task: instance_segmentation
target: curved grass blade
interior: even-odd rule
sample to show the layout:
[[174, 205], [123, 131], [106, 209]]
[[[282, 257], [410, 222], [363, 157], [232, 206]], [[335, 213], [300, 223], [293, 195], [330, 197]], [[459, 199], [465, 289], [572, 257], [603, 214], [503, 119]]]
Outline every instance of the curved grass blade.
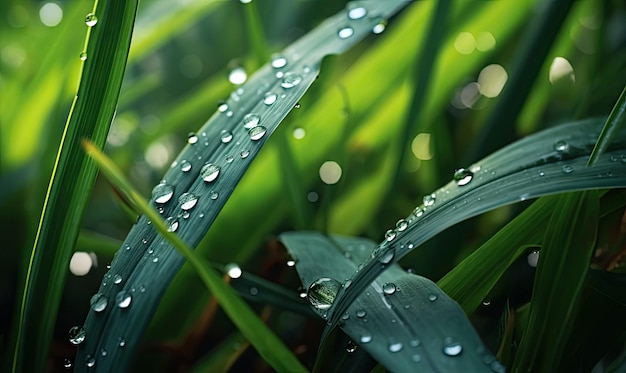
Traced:
[[537, 269], [530, 307], [529, 324], [524, 333], [512, 367], [512, 371], [554, 371], [558, 368], [566, 343], [570, 336], [579, 305], [581, 292], [595, 246], [599, 211], [598, 197], [595, 191], [574, 192], [553, 197], [553, 212], [547, 227]]
[[[174, 162], [159, 185], [155, 186], [151, 202], [167, 220], [169, 226], [187, 245], [194, 247], [199, 243], [248, 167], [270, 135], [298, 101], [315, 79], [321, 59], [326, 55], [342, 52], [367, 35], [378, 20], [378, 16], [388, 17], [407, 4], [403, 1], [396, 0], [383, 2], [355, 2], [350, 5], [363, 8], [369, 16], [350, 18], [345, 10], [330, 18], [283, 51], [281, 57], [264, 66], [230, 97], [198, 132], [189, 136], [189, 144]], [[126, 368], [141, 336], [151, 318], [164, 291], [184, 262], [163, 237], [159, 236], [150, 220], [141, 216], [111, 263], [111, 268], [97, 292], [111, 301], [122, 292], [126, 294], [142, 289], [141, 296], [134, 300], [132, 310], [122, 310], [118, 307], [108, 307], [101, 312], [90, 311], [85, 324], [89, 338], [80, 346], [77, 357], [82, 370], [87, 355], [95, 356], [103, 347], [120, 351], [117, 344], [118, 337], [124, 340], [124, 353], [116, 352], [115, 364], [120, 371]]]
[[507, 146], [468, 168], [455, 172], [455, 180], [430, 195], [425, 196], [422, 204], [406, 219], [399, 220], [397, 228], [388, 230], [385, 240], [373, 252], [361, 271], [351, 276], [352, 285], [350, 291], [340, 290], [335, 303], [329, 311], [329, 327], [335, 326], [347, 308], [367, 286], [391, 264], [443, 230], [461, 221], [500, 206], [544, 195], [568, 191], [591, 189], [626, 187], [626, 131], [620, 132], [609, 149], [593, 167], [586, 167], [586, 159], [600, 130], [602, 120], [594, 119], [559, 126], [538, 133]]
[[126, 63], [137, 5], [137, 1], [114, 2], [98, 1], [94, 11], [99, 22], [88, 30], [86, 44], [87, 59], [84, 63], [78, 91], [73, 103], [58, 151], [35, 239], [28, 261], [27, 271], [20, 290], [19, 309], [15, 317], [16, 330], [11, 342], [10, 371], [43, 371], [51, 340], [71, 254], [80, 229], [82, 216], [87, 204], [97, 173], [96, 165], [84, 154], [77, 140], [83, 137], [90, 138], [99, 147], [103, 146], [114, 114]]
[[[103, 171], [120, 189], [124, 191], [156, 229], [162, 237], [166, 238], [183, 258], [188, 261], [197, 273], [209, 291], [213, 294], [229, 317], [242, 333], [273, 368], [280, 372], [303, 372], [307, 371], [269, 328], [247, 305], [242, 299], [238, 297], [216, 271], [211, 269], [204, 262], [180, 237], [171, 231], [171, 225], [166, 225], [162, 218], [133, 188], [111, 161], [89, 142], [85, 142], [85, 147], [87, 151], [98, 163]], [[124, 357], [126, 340], [118, 335], [119, 330], [104, 330], [101, 341], [100, 349], [86, 355], [84, 360], [77, 364], [75, 371], [89, 370], [96, 365], [96, 370], [105, 371], [119, 371], [126, 361]], [[130, 289], [128, 292], [123, 290], [109, 301], [100, 294], [98, 299], [106, 299], [105, 309], [119, 311], [118, 318], [135, 322], [144, 315], [128, 309], [130, 305], [150, 296], [150, 292]], [[117, 282], [114, 278], [112, 286]], [[96, 312], [102, 313], [102, 309]]]
[[626, 88], [625, 86], [621, 93], [604, 126], [596, 144], [589, 158], [588, 163], [589, 166], [593, 165], [597, 160], [600, 154], [604, 152], [611, 142], [618, 131], [624, 128], [626, 124]]
[[[356, 343], [390, 371], [444, 372], [455, 371], [504, 371], [504, 369], [486, 349], [461, 308], [430, 280], [407, 272], [397, 265], [392, 265], [371, 284], [341, 316], [341, 328]], [[315, 309], [322, 318], [333, 299], [332, 289], [328, 286], [327, 298], [318, 298], [319, 292], [313, 290], [322, 277], [327, 277], [325, 284], [333, 284], [339, 288], [343, 279], [348, 278], [358, 269], [358, 265], [367, 259], [376, 246], [375, 242], [360, 238], [337, 237], [329, 238], [318, 233], [304, 232], [282, 233], [280, 239], [297, 261], [296, 266], [304, 286], [309, 288], [309, 299], [322, 300]], [[349, 283], [344, 283], [344, 287], [349, 288]]]

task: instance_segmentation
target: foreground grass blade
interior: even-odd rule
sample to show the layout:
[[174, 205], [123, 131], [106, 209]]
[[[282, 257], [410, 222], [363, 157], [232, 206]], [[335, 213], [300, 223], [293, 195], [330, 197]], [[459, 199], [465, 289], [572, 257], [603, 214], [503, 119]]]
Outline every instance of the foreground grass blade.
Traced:
[[[347, 9], [334, 16], [284, 50], [281, 55], [255, 73], [246, 84], [237, 89], [202, 128], [189, 136], [188, 144], [165, 175], [163, 181], [154, 188], [151, 201], [166, 220], [170, 230], [175, 232], [188, 246], [195, 247], [209, 228], [248, 167], [270, 135], [285, 117], [316, 78], [320, 61], [325, 55], [342, 52], [370, 33], [378, 19], [364, 16], [349, 18]], [[76, 361], [84, 362], [88, 355], [94, 357], [103, 349], [111, 349], [106, 359], [102, 359], [106, 367], [122, 370], [127, 368], [133, 353], [164, 291], [184, 262], [183, 258], [175, 252], [167, 240], [158, 234], [148, 218], [142, 216], [134, 226], [112, 262], [110, 271], [104, 278], [98, 293], [109, 300], [135, 293], [142, 295], [135, 298], [130, 310], [112, 306], [98, 312], [91, 310], [85, 324], [89, 337], [79, 349]], [[395, 0], [384, 2], [354, 2], [351, 6], [362, 6], [367, 14], [388, 17], [407, 3]], [[120, 349], [117, 344], [118, 339], [124, 340], [124, 348]]]
[[[341, 317], [341, 328], [356, 343], [390, 371], [401, 372], [504, 371], [504, 367], [497, 362], [492, 354], [487, 351], [460, 307], [430, 280], [407, 272], [397, 265], [393, 265], [365, 290]], [[360, 238], [337, 237], [329, 238], [318, 233], [302, 232], [294, 232], [281, 234], [281, 240], [296, 259], [296, 267], [304, 286], [309, 289], [308, 297], [320, 316], [324, 317], [333, 297], [344, 279], [349, 277], [368, 256], [376, 246], [375, 242]], [[349, 288], [350, 284], [346, 282], [342, 286]]]
[[[172, 245], [192, 266], [208, 289], [218, 301], [228, 316], [266, 361], [275, 369], [280, 372], [303, 372], [307, 371], [283, 343], [231, 288], [216, 271], [212, 269], [185, 244], [179, 236], [171, 232], [171, 225], [166, 225], [162, 218], [133, 188], [111, 161], [91, 143], [85, 141], [84, 145], [87, 151], [98, 163], [102, 170], [113, 183], [127, 194], [161, 235], [167, 239]], [[102, 347], [107, 353], [97, 358], [95, 354], [85, 356], [85, 361], [77, 362], [75, 371], [82, 371], [95, 366], [97, 371], [117, 371], [117, 359], [124, 354], [124, 346], [120, 344], [116, 331], [107, 330], [103, 335]], [[140, 318], [144, 315], [125, 309], [146, 294], [140, 290], [139, 292], [119, 292], [115, 300], [111, 299], [111, 305], [106, 308], [121, 309], [120, 317]], [[112, 348], [116, 343], [118, 348]], [[110, 355], [107, 348], [111, 349]]]
[[577, 314], [581, 291], [595, 246], [599, 208], [597, 194], [594, 190], [557, 196], [553, 198], [553, 213], [546, 229], [546, 233], [539, 260], [531, 302], [529, 325], [523, 334], [520, 346], [513, 364], [512, 371], [554, 371], [559, 365], [566, 343], [572, 332], [571, 327]]
[[337, 300], [329, 312], [329, 327], [334, 326], [350, 304], [388, 265], [396, 261], [444, 229], [468, 218], [500, 206], [544, 195], [567, 191], [617, 187], [626, 187], [626, 168], [619, 158], [626, 150], [626, 131], [620, 132], [613, 142], [609, 151], [602, 155], [594, 167], [586, 167], [586, 159], [600, 130], [601, 120], [588, 120], [555, 127], [528, 137], [506, 147], [468, 168], [455, 172], [455, 180], [433, 193], [424, 197], [423, 202], [407, 219], [401, 219], [395, 228], [388, 231], [385, 240], [376, 249], [361, 271], [352, 276], [352, 286], [350, 291], [340, 290]]
[[113, 2], [102, 1], [97, 3], [94, 13], [98, 18], [98, 23], [89, 29], [86, 45], [86, 57], [78, 89], [62, 138], [38, 227], [35, 241], [28, 260], [28, 267], [21, 286], [18, 304], [19, 309], [14, 317], [16, 329], [11, 345], [12, 356], [10, 366], [12, 371], [43, 371], [45, 360], [47, 356], [71, 254], [78, 235], [83, 214], [95, 180], [97, 169], [94, 163], [82, 151], [78, 139], [85, 137], [91, 139], [99, 147], [103, 146], [113, 117], [125, 67], [137, 5], [137, 1]]
[[610, 144], [617, 132], [626, 126], [626, 86], [622, 91], [604, 126], [596, 144], [589, 158], [588, 165], [593, 165]]

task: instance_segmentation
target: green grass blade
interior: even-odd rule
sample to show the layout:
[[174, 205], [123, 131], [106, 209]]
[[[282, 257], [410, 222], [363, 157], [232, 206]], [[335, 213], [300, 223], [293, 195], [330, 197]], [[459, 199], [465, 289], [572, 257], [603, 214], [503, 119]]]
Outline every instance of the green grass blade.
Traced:
[[98, 146], [103, 147], [116, 106], [127, 57], [137, 5], [137, 1], [112, 2], [98, 2], [94, 12], [98, 18], [98, 23], [89, 29], [86, 44], [87, 59], [84, 64], [79, 87], [63, 134], [42, 212], [35, 241], [30, 254], [27, 272], [20, 288], [19, 310], [15, 317], [16, 332], [12, 345], [11, 371], [42, 371], [49, 348], [70, 257], [79, 232], [82, 217], [95, 180], [97, 169], [80, 147], [79, 138], [90, 138]]
[[[363, 292], [341, 317], [341, 328], [356, 343], [390, 371], [399, 372], [418, 371], [422, 372], [477, 371], [503, 371], [504, 369], [487, 350], [460, 307], [430, 280], [407, 272], [397, 265], [393, 265]], [[323, 308], [313, 308], [324, 319], [333, 296], [340, 286], [349, 289], [350, 283], [344, 282], [370, 254], [377, 244], [367, 239], [335, 236], [330, 238], [317, 233], [305, 232], [282, 233], [280, 238], [292, 255], [297, 259], [296, 266], [304, 287], [308, 288], [309, 301], [316, 294], [311, 285], [322, 277], [333, 280], [337, 288], [328, 290]]]
[[523, 333], [522, 339], [512, 367], [512, 371], [553, 371], [557, 368], [564, 350], [565, 344], [573, 331], [571, 327], [576, 316], [579, 304], [581, 291], [595, 247], [599, 210], [597, 194], [593, 191], [586, 191], [553, 197], [554, 207], [552, 216], [547, 226], [535, 277], [528, 327]]
[[626, 86], [622, 91], [604, 126], [596, 144], [589, 158], [588, 165], [590, 166], [594, 164], [602, 153], [607, 149], [613, 139], [616, 135], [618, 131], [626, 126]]
[[255, 58], [256, 66], [260, 66], [268, 59], [268, 49], [265, 40], [266, 40], [259, 13], [257, 3], [253, 1], [244, 4], [244, 9], [248, 31], [250, 45]]
[[[303, 372], [307, 371], [283, 343], [269, 328], [230, 287], [215, 270], [211, 269], [178, 235], [172, 233], [162, 218], [141, 196], [130, 184], [111, 160], [92, 144], [86, 142], [85, 147], [90, 156], [94, 158], [105, 175], [117, 186], [122, 189], [148, 219], [161, 236], [165, 237], [172, 245], [193, 267], [209, 291], [213, 294], [229, 317], [265, 360], [275, 369], [280, 372]], [[86, 355], [85, 360], [77, 362], [75, 371], [87, 371], [89, 367], [87, 362], [93, 358], [96, 362], [96, 369], [102, 371], [118, 371], [124, 363], [124, 346], [119, 346], [118, 332], [125, 332], [122, 330], [104, 332], [99, 342], [102, 347], [111, 349], [105, 356], [96, 358], [96, 351]], [[111, 298], [111, 305], [106, 308], [117, 310], [120, 313], [109, 317], [133, 317], [132, 312], [121, 307], [116, 307]], [[142, 297], [142, 292], [132, 292], [128, 295], [134, 304]], [[96, 318], [87, 319], [86, 327], [89, 331], [90, 322], [95, 323], [102, 322]], [[142, 318], [142, 314], [135, 312], [134, 318]], [[117, 348], [110, 348], [117, 343]]]
[[379, 245], [362, 270], [353, 276], [353, 287], [347, 292], [341, 291], [331, 310], [330, 325], [334, 327], [347, 307], [369, 283], [385, 270], [386, 265], [381, 265], [381, 258], [391, 255], [395, 262], [433, 236], [458, 222], [500, 206], [553, 193], [577, 190], [622, 187], [626, 184], [626, 173], [619, 157], [626, 148], [626, 131], [621, 133], [614, 141], [612, 151], [605, 153], [594, 167], [586, 167], [586, 159], [600, 130], [600, 120], [588, 120], [555, 127], [525, 138], [498, 151], [468, 168], [469, 178], [459, 177], [434, 193], [425, 197], [422, 205], [406, 218], [407, 226], [400, 230], [396, 228], [390, 230], [385, 241]]

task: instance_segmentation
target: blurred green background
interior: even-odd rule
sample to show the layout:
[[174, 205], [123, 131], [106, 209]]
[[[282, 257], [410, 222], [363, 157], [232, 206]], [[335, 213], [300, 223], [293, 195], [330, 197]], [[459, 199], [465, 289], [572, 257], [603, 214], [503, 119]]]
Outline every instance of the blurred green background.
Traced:
[[[472, 160], [471, 147], [490, 146], [479, 142], [480, 127], [488, 119], [511, 72], [522, 59], [521, 48], [547, 2], [453, 2], [417, 124], [411, 123], [410, 138], [403, 138], [402, 128], [409, 109], [409, 97], [418, 84], [413, 73], [434, 2], [416, 2], [390, 21], [382, 34], [373, 34], [344, 55], [328, 57], [323, 63], [319, 79], [270, 140], [236, 190], [198, 250], [209, 259], [220, 263], [237, 262], [242, 268], [296, 290], [299, 284], [294, 272], [284, 265], [286, 254], [273, 237], [285, 230], [310, 229], [382, 239], [383, 232], [420, 203], [421, 197], [451, 179], [453, 170]], [[177, 1], [153, 0], [140, 3], [121, 97], [105, 150], [146, 197], [187, 141], [187, 134], [199, 128], [237, 85], [229, 82], [229, 72], [240, 66], [251, 75], [261, 62], [250, 46], [253, 37], [263, 38], [267, 58], [345, 6], [345, 1], [319, 0], [312, 1], [255, 0], [264, 35], [251, 33], [252, 16], [239, 1]], [[84, 16], [93, 9], [92, 1], [7, 1], [0, 2], [0, 196], [3, 258], [0, 262], [0, 346], [5, 348], [14, 310], [18, 280], [31, 247], [60, 139], [77, 85], [86, 31]], [[566, 120], [607, 115], [626, 83], [626, 7], [621, 1], [577, 1], [555, 32], [557, 36], [546, 58], [538, 57], [541, 69], [519, 114], [501, 125], [518, 137]], [[69, 273], [50, 357], [50, 370], [62, 370], [62, 360], [73, 355], [75, 348], [65, 341], [68, 328], [82, 323], [93, 295], [118, 245], [134, 223], [105, 180], [98, 179], [75, 251], [93, 253], [98, 261], [84, 277]], [[227, 322], [214, 322], [191, 356], [185, 356], [185, 336], [200, 324], [210, 298], [194, 274], [184, 267], [164, 297], [136, 360], [183, 370], [229, 335], [234, 328]], [[442, 236], [400, 262], [435, 281], [510, 219], [519, 208], [513, 206], [473, 219], [457, 230], [454, 238]], [[270, 324], [307, 364], [314, 361], [320, 322], [274, 308]], [[278, 157], [292, 158], [300, 185], [299, 195], [288, 197]], [[262, 370], [252, 351], [240, 364]], [[393, 176], [404, 144], [409, 145], [397, 179]], [[502, 286], [524, 300], [528, 296], [529, 286], [513, 289]], [[283, 138], [288, 142], [289, 155], [277, 142]], [[341, 173], [336, 184], [331, 179], [338, 166]]]

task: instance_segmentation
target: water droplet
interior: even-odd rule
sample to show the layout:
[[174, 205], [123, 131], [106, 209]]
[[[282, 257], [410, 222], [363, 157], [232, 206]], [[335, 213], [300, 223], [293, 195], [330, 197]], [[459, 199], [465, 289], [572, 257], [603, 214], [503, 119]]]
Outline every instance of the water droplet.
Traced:
[[174, 217], [168, 217], [165, 221], [165, 222], [167, 229], [168, 232], [174, 232], [178, 229], [179, 225], [179, 224], [178, 220]]
[[119, 308], [127, 308], [130, 306], [132, 299], [131, 295], [127, 291], [121, 290], [116, 296], [116, 303]]
[[382, 288], [384, 293], [388, 295], [391, 295], [395, 293], [396, 291], [396, 286], [394, 283], [388, 282], [389, 283], [385, 283]]
[[310, 304], [315, 308], [321, 310], [325, 310], [329, 309], [334, 301], [338, 291], [341, 287], [341, 284], [336, 280], [331, 278], [323, 277], [313, 282], [308, 288], [307, 297]]
[[228, 104], [226, 102], [222, 101], [221, 100], [218, 104], [218, 111], [221, 112], [226, 112], [229, 108]]
[[387, 23], [388, 22], [384, 19], [380, 18], [374, 26], [373, 25], [372, 31], [374, 34], [378, 34], [382, 33], [386, 29]]
[[82, 61], [86, 61], [87, 59], [87, 53], [85, 52], [81, 52], [79, 56], [80, 60]]
[[295, 109], [299, 109], [301, 106], [301, 105], [298, 101], [294, 106]]
[[350, 317], [348, 312], [344, 312], [342, 316], [342, 320], [348, 320]]
[[423, 202], [424, 206], [430, 207], [428, 206], [433, 206], [435, 202], [436, 196], [433, 192], [432, 194], [424, 196], [423, 198]]
[[107, 356], [108, 353], [106, 349], [102, 348], [101, 351], [101, 356], [103, 357]]
[[366, 8], [358, 6], [358, 7], [353, 8], [348, 11], [348, 18], [354, 20], [364, 18], [366, 14], [367, 16], [367, 12]]
[[453, 177], [456, 182], [458, 186], [464, 186], [470, 183], [473, 177], [473, 172], [467, 169], [463, 168], [459, 168], [454, 172], [454, 176]]
[[294, 259], [289, 259], [288, 261], [287, 259], [286, 265], [289, 267], [294, 267], [296, 264], [296, 260]]
[[288, 89], [292, 88], [299, 84], [302, 80], [302, 79], [301, 75], [291, 72], [289, 72], [285, 74], [281, 83], [281, 87]]
[[413, 210], [413, 214], [416, 218], [420, 218], [424, 214], [424, 210], [420, 207], [416, 207], [414, 211]]
[[186, 192], [181, 195], [178, 200], [180, 205], [180, 208], [185, 211], [191, 210], [192, 208], [196, 206], [197, 202], [198, 202], [199, 196], [196, 195], [192, 193], [188, 193]]
[[154, 257], [152, 260], [153, 263], [157, 263], [159, 260], [159, 258], [158, 257]]
[[409, 341], [409, 345], [412, 347], [418, 347], [421, 343], [419, 339], [412, 339]]
[[249, 129], [250, 129], [257, 126], [260, 122], [260, 116], [256, 114], [251, 113], [247, 114], [243, 117], [243, 122], [244, 128]]
[[74, 326], [69, 330], [68, 334], [69, 338], [69, 342], [74, 345], [78, 345], [82, 343], [85, 339], [86, 337], [86, 333], [82, 326]]
[[572, 166], [570, 165], [564, 165], [562, 168], [562, 172], [568, 174], [573, 172], [574, 170]]
[[569, 149], [569, 145], [566, 141], [560, 140], [556, 142], [553, 145], [554, 150], [561, 153], [564, 152], [565, 152]]
[[228, 155], [225, 157], [225, 161], [228, 163], [229, 163], [233, 162], [234, 158], [232, 155]]
[[531, 253], [529, 253], [527, 257], [527, 261], [529, 265], [530, 266], [534, 268], [537, 266], [540, 255], [540, 251], [536, 249], [534, 250], [532, 250]]
[[228, 276], [232, 279], [235, 279], [241, 277], [242, 273], [241, 269], [238, 265], [234, 263], [229, 264], [225, 266], [225, 271]]
[[362, 343], [368, 343], [372, 341], [372, 336], [369, 334], [365, 334], [361, 336], [360, 341]]
[[120, 337], [119, 339], [118, 337], [118, 346], [121, 347], [125, 347], [126, 343], [125, 339]]
[[347, 341], [346, 350], [348, 353], [352, 353], [356, 351], [358, 346], [351, 340]]
[[242, 67], [237, 67], [235, 68], [229, 72], [228, 79], [231, 83], [236, 85], [243, 84], [247, 79], [247, 74], [244, 68]]
[[407, 229], [408, 227], [408, 222], [404, 219], [399, 219], [396, 224], [396, 228], [398, 232], [401, 232]]
[[188, 142], [191, 146], [192, 145], [197, 143], [199, 138], [198, 137], [195, 133], [192, 132], [188, 134]]
[[276, 56], [271, 60], [271, 66], [274, 68], [281, 68], [286, 66], [288, 62], [286, 58], [280, 55]]
[[461, 344], [457, 342], [452, 338], [451, 337], [447, 337], [444, 341], [443, 353], [448, 356], [457, 356], [461, 353], [463, 349]]
[[388, 346], [388, 350], [393, 353], [398, 352], [403, 349], [403, 344], [400, 342], [390, 342]]
[[116, 274], [113, 276], [113, 280], [114, 284], [119, 285], [123, 280], [122, 276], [118, 274]]
[[243, 159], [247, 158], [250, 153], [248, 150], [245, 150], [240, 153], [240, 157]]
[[482, 305], [485, 306], [489, 306], [491, 304], [491, 300], [487, 299], [486, 299], [482, 301]]
[[85, 362], [85, 366], [89, 368], [94, 367], [96, 363], [96, 358], [91, 355], [86, 355]]
[[347, 26], [340, 29], [339, 29], [337, 34], [340, 39], [345, 39], [351, 37], [354, 33], [354, 29], [351, 27], [350, 27]]
[[417, 363], [421, 361], [422, 360], [421, 355], [417, 354], [413, 354], [411, 358], [412, 358], [413, 361]]
[[621, 156], [620, 154], [620, 159], [622, 163], [626, 163], [626, 155], [622, 154]]
[[541, 171], [538, 171], [539, 176], [545, 176], [545, 172], [540, 170]]
[[71, 360], [67, 358], [65, 358], [64, 361], [64, 365], [63, 365], [65, 369], [71, 369], [73, 365]]
[[428, 295], [428, 300], [432, 302], [436, 301], [438, 298], [439, 297], [435, 294], [432, 293]]
[[180, 167], [181, 171], [186, 172], [190, 171], [192, 167], [192, 165], [189, 161], [185, 160], [182, 160], [180, 164]]
[[258, 288], [254, 287], [251, 287], [249, 291], [250, 294], [254, 296], [258, 295], [259, 291]]
[[264, 96], [264, 97], [263, 101], [265, 105], [269, 106], [275, 103], [276, 102], [278, 97], [277, 94], [276, 94], [272, 92], [267, 92]]
[[220, 167], [214, 164], [209, 163], [205, 165], [204, 165], [201, 170], [200, 175], [204, 181], [208, 183], [212, 182], [218, 178], [220, 171]]
[[393, 230], [390, 229], [386, 231], [385, 236], [385, 240], [388, 242], [390, 242], [394, 240], [396, 236], [396, 232]]
[[219, 195], [218, 192], [212, 190], [211, 192], [210, 190], [209, 196], [211, 200], [215, 200], [217, 199]]
[[392, 248], [390, 248], [381, 255], [379, 255], [378, 260], [381, 264], [389, 264], [393, 259], [395, 254], [395, 250]]
[[261, 126], [257, 126], [253, 128], [251, 128], [248, 132], [248, 134], [251, 140], [256, 141], [260, 140], [266, 134], [267, 130], [265, 127]]
[[355, 312], [355, 313], [358, 318], [364, 318], [366, 315], [366, 311], [364, 309], [360, 309]]
[[85, 18], [85, 22], [88, 27], [92, 27], [96, 25], [98, 21], [98, 20], [95, 14], [92, 13], [88, 13]]
[[222, 143], [229, 143], [233, 138], [233, 136], [231, 132], [227, 130], [222, 130], [220, 134], [220, 139]]

